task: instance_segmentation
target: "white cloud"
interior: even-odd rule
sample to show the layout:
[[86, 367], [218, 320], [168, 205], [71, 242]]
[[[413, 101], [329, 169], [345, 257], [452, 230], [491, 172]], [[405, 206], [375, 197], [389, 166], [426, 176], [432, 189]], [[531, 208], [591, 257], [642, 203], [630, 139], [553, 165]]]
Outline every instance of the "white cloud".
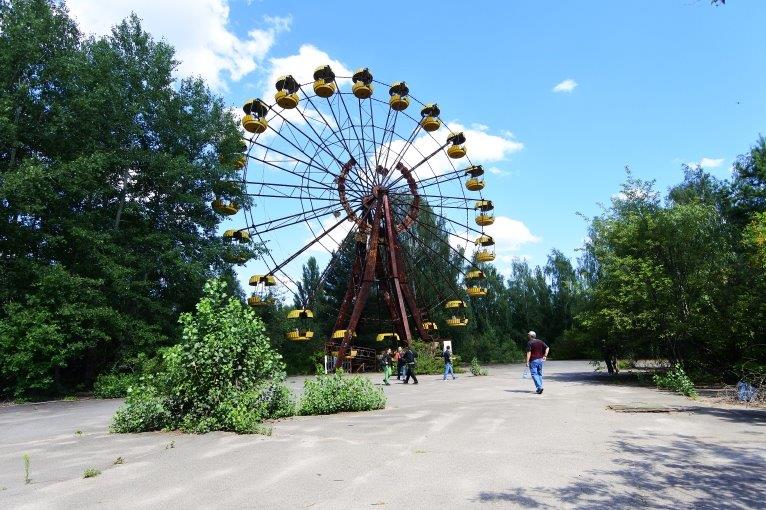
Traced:
[[557, 84], [552, 90], [552, 91], [556, 93], [569, 93], [573, 91], [577, 86], [577, 82], [572, 79], [567, 79]]
[[713, 158], [703, 157], [697, 162], [692, 162], [688, 163], [688, 166], [693, 167], [700, 167], [704, 169], [709, 169], [716, 168], [722, 165], [724, 161], [724, 158]]
[[212, 88], [225, 91], [227, 80], [237, 81], [257, 68], [265, 58], [275, 41], [277, 34], [290, 28], [291, 17], [263, 16], [263, 27], [250, 29], [246, 37], [241, 38], [227, 28], [230, 22], [228, 0], [112, 0], [108, 2], [97, 0], [69, 0], [66, 5], [84, 33], [99, 35], [109, 34], [112, 27], [134, 12], [142, 19], [143, 27], [157, 39], [163, 39], [176, 48], [176, 58], [181, 61], [178, 71], [181, 76], [201, 76]]
[[493, 166], [487, 169], [488, 172], [494, 175], [502, 176], [509, 175], [509, 172]]
[[495, 245], [498, 256], [506, 255], [510, 252], [518, 251], [521, 247], [527, 244], [534, 244], [539, 242], [542, 238], [533, 235], [527, 226], [522, 222], [506, 216], [496, 216], [495, 223], [491, 226], [486, 228], [487, 233], [494, 238], [496, 245]]
[[471, 123], [471, 128], [478, 131], [488, 131], [490, 127], [484, 124], [476, 123]]

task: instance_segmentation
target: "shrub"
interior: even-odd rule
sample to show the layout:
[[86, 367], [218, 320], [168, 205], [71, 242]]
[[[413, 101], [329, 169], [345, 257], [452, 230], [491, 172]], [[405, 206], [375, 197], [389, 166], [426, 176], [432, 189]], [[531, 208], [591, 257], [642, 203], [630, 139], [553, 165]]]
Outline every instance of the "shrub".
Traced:
[[134, 432], [177, 428], [189, 432], [202, 433], [214, 430], [227, 430], [243, 433], [261, 432], [267, 429], [258, 425], [262, 420], [293, 415], [294, 407], [289, 389], [284, 386], [285, 368], [280, 356], [272, 347], [264, 332], [264, 323], [237, 299], [230, 299], [225, 292], [225, 284], [218, 280], [211, 280], [205, 285], [204, 296], [197, 305], [195, 314], [182, 314], [180, 320], [183, 327], [182, 339], [179, 344], [164, 350], [156, 373], [142, 378], [142, 385], [131, 388], [126, 402], [115, 414], [111, 428], [115, 432]]
[[304, 393], [301, 399], [298, 411], [300, 415], [306, 415], [329, 414], [347, 411], [365, 411], [385, 408], [386, 398], [382, 390], [375, 387], [369, 379], [359, 376], [347, 376], [341, 370], [333, 374], [316, 376], [316, 378], [306, 380], [304, 386]]
[[659, 388], [672, 390], [689, 397], [696, 398], [698, 394], [691, 379], [687, 376], [680, 364], [677, 364], [664, 374], [654, 374], [653, 381]]
[[[420, 341], [414, 341], [411, 346], [418, 355], [416, 359], [416, 374], [429, 375], [434, 375], [443, 374], [444, 370], [444, 361], [441, 355], [442, 353], [435, 349], [428, 343]], [[459, 368], [460, 358], [461, 357], [453, 354], [452, 358], [453, 362], [453, 368], [455, 373], [460, 373], [463, 371]]]
[[95, 477], [101, 474], [101, 471], [97, 469], [91, 468], [89, 468], [84, 471], [83, 478], [90, 478]]
[[96, 398], [108, 399], [113, 398], [122, 398], [127, 397], [131, 387], [136, 386], [140, 383], [140, 375], [131, 373], [122, 373], [118, 374], [100, 374], [94, 382], [93, 393]]
[[471, 362], [470, 367], [470, 371], [472, 375], [477, 376], [484, 376], [488, 375], [488, 370], [480, 366], [478, 359], [474, 357]]

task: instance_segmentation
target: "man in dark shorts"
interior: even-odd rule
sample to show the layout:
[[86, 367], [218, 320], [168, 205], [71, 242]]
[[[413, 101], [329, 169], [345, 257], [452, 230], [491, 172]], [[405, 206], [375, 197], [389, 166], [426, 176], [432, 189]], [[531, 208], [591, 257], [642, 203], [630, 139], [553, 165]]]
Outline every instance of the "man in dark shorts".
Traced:
[[549, 351], [549, 347], [541, 340], [536, 338], [536, 333], [533, 331], [529, 331], [528, 336], [529, 339], [526, 350], [526, 363], [535, 385], [537, 394], [543, 394], [543, 377], [542, 373], [543, 363], [547, 358]]

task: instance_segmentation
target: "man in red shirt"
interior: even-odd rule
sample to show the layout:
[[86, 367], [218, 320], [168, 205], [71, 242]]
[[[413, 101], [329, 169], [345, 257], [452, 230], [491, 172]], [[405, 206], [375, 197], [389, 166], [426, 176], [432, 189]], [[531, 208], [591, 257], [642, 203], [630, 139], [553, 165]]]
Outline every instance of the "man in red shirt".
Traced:
[[536, 333], [533, 331], [529, 331], [528, 336], [529, 340], [527, 345], [526, 354], [526, 364], [529, 370], [535, 385], [537, 394], [543, 394], [543, 384], [542, 371], [543, 363], [547, 358], [549, 351], [549, 347], [541, 340], [536, 338]]

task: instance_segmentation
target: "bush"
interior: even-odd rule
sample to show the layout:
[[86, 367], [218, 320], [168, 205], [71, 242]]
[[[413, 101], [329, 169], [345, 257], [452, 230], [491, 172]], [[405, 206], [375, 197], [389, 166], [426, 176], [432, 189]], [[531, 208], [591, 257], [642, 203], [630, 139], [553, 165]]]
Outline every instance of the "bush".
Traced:
[[308, 415], [329, 414], [348, 411], [365, 411], [385, 408], [386, 398], [382, 390], [375, 387], [369, 379], [359, 376], [349, 376], [338, 370], [335, 374], [321, 375], [313, 379], [306, 380], [304, 386], [304, 393], [301, 399], [298, 411], [300, 415]]
[[[423, 375], [436, 375], [443, 374], [444, 370], [444, 362], [441, 352], [437, 352], [430, 344], [420, 341], [414, 341], [411, 346], [413, 350], [417, 353], [416, 364], [416, 374]], [[463, 371], [459, 368], [460, 358], [461, 357], [453, 354], [452, 358], [453, 362], [453, 368], [455, 373], [460, 373]]]
[[293, 415], [294, 407], [289, 389], [284, 385], [285, 369], [280, 356], [272, 347], [264, 332], [264, 323], [237, 299], [230, 299], [224, 291], [226, 284], [218, 280], [212, 280], [205, 285], [204, 296], [197, 305], [195, 314], [182, 314], [180, 320], [184, 328], [181, 343], [164, 350], [156, 373], [143, 378], [140, 386], [131, 388], [126, 402], [115, 414], [111, 428], [115, 432], [137, 432], [162, 429], [180, 429], [187, 432], [202, 433], [215, 430], [226, 430], [242, 433], [262, 432], [267, 429], [259, 425], [265, 419]]
[[689, 397], [696, 398], [698, 394], [691, 379], [687, 376], [680, 364], [677, 364], [664, 374], [654, 374], [653, 381], [659, 388], [672, 390]]
[[488, 375], [488, 370], [480, 366], [478, 359], [474, 357], [471, 362], [470, 367], [470, 371], [472, 375], [477, 376], [484, 376]]
[[128, 396], [130, 388], [140, 384], [140, 375], [132, 373], [123, 373], [119, 374], [103, 374], [99, 375], [94, 383], [93, 393], [96, 398], [108, 399], [115, 398], [123, 398]]

